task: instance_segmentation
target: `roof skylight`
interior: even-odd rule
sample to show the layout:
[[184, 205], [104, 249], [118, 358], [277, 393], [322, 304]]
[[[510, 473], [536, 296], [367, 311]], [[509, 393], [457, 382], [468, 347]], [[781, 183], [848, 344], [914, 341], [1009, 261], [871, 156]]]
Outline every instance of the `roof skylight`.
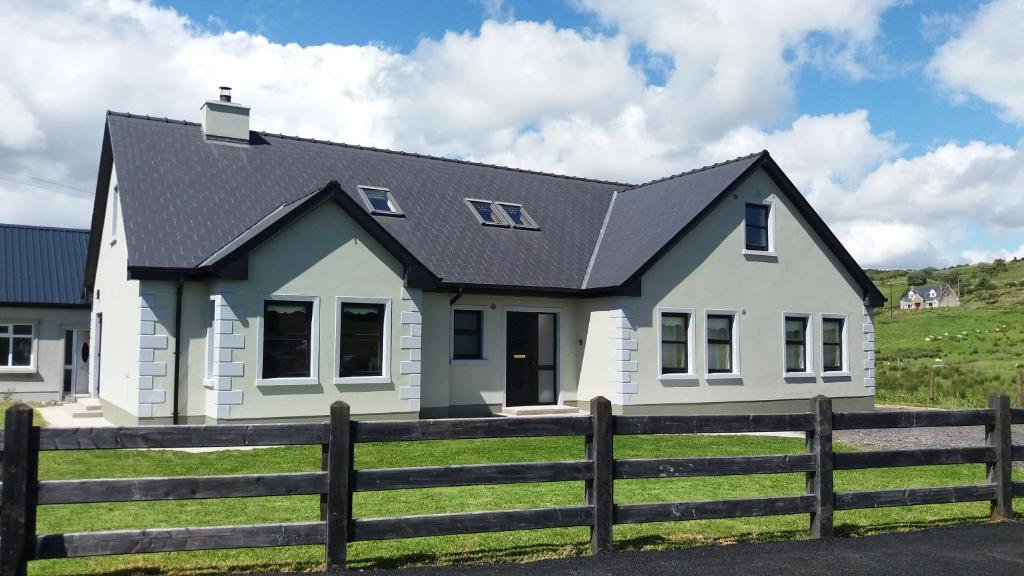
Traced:
[[467, 199], [466, 201], [480, 222], [485, 225], [507, 227], [511, 224], [503, 218], [501, 211], [497, 209], [493, 203], [489, 200]]
[[378, 215], [393, 215], [397, 216], [404, 215], [388, 189], [364, 186], [358, 186], [359, 190], [371, 213]]
[[522, 205], [510, 203], [498, 202], [496, 204], [513, 227], [528, 229], [536, 229], [539, 228], [526, 212]]

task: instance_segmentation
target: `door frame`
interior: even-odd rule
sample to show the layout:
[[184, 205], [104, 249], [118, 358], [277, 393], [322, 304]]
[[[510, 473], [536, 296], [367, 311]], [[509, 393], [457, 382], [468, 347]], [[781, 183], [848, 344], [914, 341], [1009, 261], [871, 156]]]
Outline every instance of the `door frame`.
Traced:
[[554, 375], [556, 394], [555, 406], [563, 405], [563, 392], [561, 384], [561, 373], [563, 362], [561, 355], [564, 324], [564, 309], [560, 307], [536, 307], [503, 305], [500, 322], [500, 357], [502, 388], [502, 409], [508, 408], [507, 399], [508, 325], [508, 312], [546, 313], [554, 314], [556, 318], [555, 351], [556, 366]]
[[[68, 330], [72, 332], [72, 342], [71, 389], [70, 396], [73, 402], [77, 396], [86, 396], [90, 394], [79, 395], [75, 392], [78, 382], [77, 360], [80, 349], [79, 335], [80, 331], [89, 331], [90, 335], [90, 346], [89, 373], [91, 373], [92, 352], [91, 337], [92, 331], [89, 325], [72, 324], [68, 325], [61, 325], [64, 334], [62, 341], [66, 347], [67, 334]], [[61, 384], [61, 404], [67, 400], [63, 390], [63, 378]], [[67, 368], [63, 363], [64, 351], [62, 347], [61, 353], [62, 363], [62, 376], [63, 370]], [[91, 390], [91, 384], [89, 376], [87, 374], [86, 379], [87, 388]]]

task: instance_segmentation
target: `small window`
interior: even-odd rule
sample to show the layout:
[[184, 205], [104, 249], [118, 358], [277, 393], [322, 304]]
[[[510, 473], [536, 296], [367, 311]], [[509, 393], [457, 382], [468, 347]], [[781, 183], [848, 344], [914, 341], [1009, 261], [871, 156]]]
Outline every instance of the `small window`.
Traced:
[[822, 340], [823, 362], [822, 364], [824, 372], [841, 372], [845, 370], [844, 347], [844, 320], [841, 318], [822, 318]]
[[371, 213], [379, 215], [403, 215], [389, 189], [359, 186], [359, 189]]
[[661, 313], [661, 374], [690, 374], [689, 341], [690, 313], [665, 312]]
[[2, 324], [0, 328], [0, 368], [6, 367], [11, 368], [24, 368], [33, 366], [33, 350], [34, 328], [32, 324]]
[[745, 219], [746, 239], [745, 249], [755, 251], [770, 251], [770, 232], [769, 227], [770, 205], [762, 204], [746, 204], [746, 215]]
[[384, 376], [384, 327], [386, 308], [385, 304], [344, 302], [341, 304], [340, 337], [340, 354], [339, 377]]
[[508, 227], [509, 224], [492, 202], [485, 200], [467, 199], [468, 204], [479, 221], [484, 225]]
[[214, 378], [214, 340], [215, 336], [214, 329], [214, 325], [216, 302], [212, 297], [208, 302], [206, 313], [207, 314], [206, 347], [206, 357], [205, 378], [208, 380]]
[[706, 319], [707, 359], [707, 374], [729, 374], [736, 373], [735, 366], [735, 348], [734, 327], [735, 317], [730, 314], [708, 314]]
[[808, 324], [809, 318], [805, 316], [788, 316], [784, 318], [785, 350], [785, 372], [790, 374], [811, 372], [808, 366]]
[[453, 350], [452, 357], [456, 360], [478, 360], [483, 359], [482, 344], [482, 329], [483, 311], [471, 309], [454, 309], [453, 314]]
[[531, 229], [537, 229], [538, 227], [522, 206], [518, 204], [502, 203], [497, 203], [506, 218], [507, 221], [511, 222], [512, 226], [516, 228]]
[[72, 393], [72, 384], [74, 361], [74, 331], [70, 330], [66, 330], [64, 340], [64, 358], [63, 381], [63, 390], [66, 395]]
[[313, 301], [266, 300], [264, 304], [264, 314], [263, 319], [265, 326], [263, 332], [262, 379], [286, 378], [311, 378]]

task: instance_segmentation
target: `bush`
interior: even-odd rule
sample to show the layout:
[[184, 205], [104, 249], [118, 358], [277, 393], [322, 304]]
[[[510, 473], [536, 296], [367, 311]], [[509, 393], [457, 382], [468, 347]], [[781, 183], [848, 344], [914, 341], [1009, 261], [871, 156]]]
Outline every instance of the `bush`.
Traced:
[[924, 285], [927, 281], [927, 274], [922, 271], [914, 271], [909, 273], [907, 279], [908, 285], [913, 286], [917, 286]]
[[977, 277], [974, 282], [974, 289], [979, 291], [982, 290], [990, 290], [995, 287], [989, 275], [983, 274]]

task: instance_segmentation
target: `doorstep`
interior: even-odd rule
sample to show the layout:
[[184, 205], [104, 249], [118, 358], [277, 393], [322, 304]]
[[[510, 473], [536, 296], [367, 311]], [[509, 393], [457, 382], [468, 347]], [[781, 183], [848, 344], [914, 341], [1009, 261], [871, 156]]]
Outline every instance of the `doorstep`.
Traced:
[[557, 405], [536, 405], [532, 406], [513, 406], [505, 407], [500, 414], [504, 416], [544, 416], [555, 415], [578, 414], [579, 410], [575, 407], [571, 406]]

